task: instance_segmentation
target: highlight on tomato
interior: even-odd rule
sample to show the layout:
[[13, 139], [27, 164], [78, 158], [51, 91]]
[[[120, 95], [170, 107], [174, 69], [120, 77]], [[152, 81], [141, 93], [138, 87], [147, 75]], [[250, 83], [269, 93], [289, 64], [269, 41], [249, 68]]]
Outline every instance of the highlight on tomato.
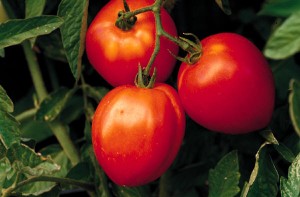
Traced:
[[97, 108], [92, 123], [92, 141], [93, 147], [97, 160], [104, 171], [113, 182], [119, 185], [126, 186], [137, 186], [146, 184], [159, 178], [170, 166], [174, 160], [178, 152], [183, 140], [185, 128], [185, 114], [181, 104], [177, 93], [174, 88], [166, 84], [161, 84], [157, 83], [153, 88], [140, 88], [136, 86], [128, 85], [120, 86], [112, 90], [102, 99]]
[[178, 92], [185, 110], [188, 115], [196, 122], [210, 130], [228, 134], [242, 134], [258, 130], [267, 126], [271, 119], [274, 106], [275, 88], [272, 73], [267, 61], [257, 47], [251, 42], [243, 36], [233, 33], [220, 33], [207, 37], [201, 41], [202, 49], [200, 58], [192, 65], [183, 62], [178, 73]]
[[[136, 20], [131, 20], [127, 23], [119, 25], [119, 27], [115, 25], [119, 12], [125, 9], [122, 0], [111, 0], [101, 9], [93, 20], [88, 29], [86, 35], [86, 50], [88, 58], [91, 64], [100, 75], [109, 83], [114, 87], [126, 84], [134, 84], [134, 80], [137, 73], [139, 64], [143, 67], [146, 67], [154, 49], [155, 43], [155, 36], [156, 32], [155, 25], [155, 19], [152, 12], [146, 12], [136, 15]], [[175, 65], [176, 61], [169, 52], [176, 54], [178, 53], [179, 47], [164, 37], [160, 37], [160, 49], [152, 67], [156, 67], [158, 71], [156, 79], [157, 82], [165, 82], [171, 74]], [[177, 31], [173, 20], [165, 9], [161, 8], [161, 19], [164, 30], [173, 36], [177, 36]], [[153, 4], [154, 0], [126, 0], [130, 10], [135, 10]], [[153, 72], [152, 68], [151, 75]]]

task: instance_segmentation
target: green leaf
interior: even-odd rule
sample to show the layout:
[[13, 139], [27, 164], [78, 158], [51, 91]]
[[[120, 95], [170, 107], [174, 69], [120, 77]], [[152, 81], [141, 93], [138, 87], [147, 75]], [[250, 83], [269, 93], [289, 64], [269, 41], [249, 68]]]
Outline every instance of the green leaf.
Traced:
[[65, 50], [64, 51], [62, 41], [61, 39], [60, 32], [58, 31], [56, 31], [46, 36], [44, 36], [38, 37], [37, 41], [39, 46], [43, 52], [44, 55], [52, 59], [64, 62], [67, 62]]
[[43, 121], [31, 120], [21, 124], [21, 129], [20, 127], [22, 137], [34, 139], [37, 143], [42, 141], [54, 135], [52, 131], [49, 127], [47, 123], [48, 122]]
[[11, 164], [16, 163], [18, 163], [18, 170], [22, 171], [25, 174], [27, 174], [31, 176], [50, 175], [59, 170], [60, 168], [58, 165], [48, 158], [44, 157], [40, 154], [36, 153], [34, 150], [23, 144], [18, 143], [14, 143], [7, 151], [6, 155], [9, 160]]
[[268, 130], [264, 130], [259, 133], [266, 139], [266, 140], [272, 144], [279, 144], [279, 143], [273, 134], [272, 131]]
[[281, 156], [287, 161], [291, 163], [292, 163], [292, 162], [295, 158], [295, 156], [291, 150], [283, 144], [281, 143], [277, 145], [274, 145], [274, 147]]
[[265, 56], [272, 59], [284, 59], [289, 57], [300, 51], [300, 11], [293, 14], [282, 23], [275, 31], [270, 37], [266, 44], [264, 51]]
[[52, 121], [61, 113], [64, 108], [66, 104], [72, 96], [76, 90], [77, 89], [72, 89], [70, 90], [66, 88], [62, 87], [48, 96], [49, 97], [45, 98], [41, 104], [40, 108], [37, 112], [36, 117], [37, 120]]
[[287, 17], [293, 13], [294, 13], [300, 10], [300, 1], [296, 0], [268, 0], [270, 1], [266, 1], [261, 10], [258, 14], [261, 15], [265, 15], [281, 17]]
[[258, 197], [256, 196], [265, 197], [276, 196], [278, 191], [278, 188], [277, 183], [279, 179], [279, 176], [277, 171], [270, 156], [267, 153], [267, 149], [266, 145], [270, 144], [268, 143], [270, 142], [265, 142], [260, 148], [257, 153], [256, 155], [256, 159], [255, 166], [251, 174], [249, 181], [249, 183], [246, 183], [245, 187], [243, 188], [242, 195], [240, 196], [247, 197]]
[[0, 193], [1, 195], [1, 191], [4, 186], [5, 188], [5, 182], [9, 179], [11, 178], [10, 174], [12, 171], [11, 166], [7, 158], [5, 157], [1, 159], [0, 160]]
[[292, 78], [300, 80], [300, 68], [295, 61], [295, 58], [293, 57], [280, 61], [275, 61], [273, 65], [272, 66], [273, 75], [275, 79], [276, 89], [277, 94], [280, 99], [286, 99], [289, 93], [289, 85]]
[[209, 172], [209, 179], [208, 177], [209, 185], [209, 197], [229, 197], [234, 196], [238, 194], [240, 190], [239, 185], [238, 187], [240, 177], [238, 160], [237, 151], [232, 151], [226, 155], [220, 160], [215, 168], [216, 169], [211, 169]]
[[150, 196], [149, 193], [148, 188], [146, 186], [136, 187], [125, 187], [117, 186], [113, 189], [116, 191], [118, 197], [145, 197]]
[[26, 3], [25, 8], [26, 6], [25, 17], [26, 18], [28, 18], [42, 15], [44, 9], [46, 4], [46, 0], [26, 0], [25, 3]]
[[0, 57], [4, 58], [5, 56], [5, 52], [3, 48], [0, 48]]
[[2, 110], [8, 112], [13, 112], [14, 108], [13, 102], [11, 100], [2, 86], [0, 84], [0, 110]]
[[215, 0], [215, 1], [217, 4], [222, 10], [225, 14], [230, 15], [232, 13], [230, 8], [229, 1], [230, 0]]
[[59, 27], [63, 24], [63, 20], [59, 17], [55, 16], [37, 16], [39, 17], [34, 17], [27, 19], [16, 19], [10, 20], [4, 23], [0, 24], [0, 49], [3, 48], [14, 45], [19, 44], [25, 40], [31, 38], [38, 37], [36, 36], [48, 34], [50, 33]]
[[20, 135], [19, 124], [15, 119], [15, 118], [8, 113], [0, 110], [0, 140], [6, 148], [6, 149], [10, 147], [13, 143], [18, 142], [20, 139]]
[[67, 58], [73, 75], [76, 80], [78, 80], [81, 73], [82, 61], [82, 56], [84, 51], [85, 35], [87, 27], [87, 18], [88, 0], [75, 0], [71, 1], [67, 0], [62, 0], [59, 6], [58, 11], [58, 15], [63, 18], [65, 22], [61, 28], [60, 27], [62, 38], [63, 44], [66, 51]]
[[288, 173], [288, 179], [281, 177], [280, 182], [281, 196], [284, 197], [299, 197], [300, 195], [300, 155], [299, 153], [289, 168]]
[[101, 102], [100, 101], [106, 94], [106, 93], [110, 92], [108, 91], [110, 90], [104, 87], [95, 87], [88, 85], [87, 84], [84, 88], [84, 90], [87, 95], [88, 96], [92, 98], [97, 102]]
[[[26, 0], [25, 3], [26, 3], [25, 8], [25, 18], [29, 18], [39, 16], [41, 16], [45, 7], [46, 3], [46, 0], [38, 0], [40, 1], [32, 0]], [[33, 47], [36, 40], [36, 37], [30, 39], [31, 46]]]
[[[54, 147], [48, 146], [47, 149], [52, 149], [53, 153], [52, 151], [50, 155], [47, 156], [48, 159], [50, 156], [51, 160], [50, 161], [54, 162], [57, 167], [60, 169], [55, 171], [48, 176], [59, 177], [65, 177], [70, 169], [71, 168], [71, 164], [64, 152], [62, 151], [60, 147]], [[45, 194], [47, 197], [47, 192], [51, 197], [52, 192], [55, 191], [55, 186], [58, 185], [54, 182], [49, 182], [42, 181], [38, 182], [35, 182], [31, 184], [28, 184], [24, 186], [19, 190], [23, 195], [27, 195], [31, 194], [36, 196], [40, 196], [41, 194]]]
[[295, 130], [299, 137], [300, 135], [300, 83], [299, 81], [291, 80], [290, 85], [290, 89], [291, 91], [289, 97], [289, 110], [291, 119]]

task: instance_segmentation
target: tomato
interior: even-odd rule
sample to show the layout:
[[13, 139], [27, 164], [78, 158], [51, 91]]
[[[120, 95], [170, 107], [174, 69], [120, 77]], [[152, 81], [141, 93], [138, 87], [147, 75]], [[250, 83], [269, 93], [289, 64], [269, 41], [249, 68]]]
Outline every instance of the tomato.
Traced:
[[209, 36], [201, 41], [202, 47], [202, 55], [198, 61], [193, 65], [182, 63], [179, 70], [177, 83], [179, 95], [185, 110], [188, 115], [196, 122], [210, 130], [230, 134], [240, 134], [258, 130], [267, 126], [271, 118], [274, 106], [275, 88], [272, 73], [265, 58], [256, 46], [244, 37], [233, 33], [220, 33], [218, 34]]
[[[89, 61], [102, 77], [113, 86], [117, 86], [127, 84], [134, 84], [134, 80], [138, 70], [138, 65], [141, 64], [145, 68], [154, 49], [155, 41], [155, 20], [152, 12], [146, 12], [137, 15], [137, 21], [131, 30], [124, 31], [115, 26], [116, 19], [119, 11], [124, 10], [123, 1], [119, 0], [112, 0], [101, 9], [92, 22], [87, 31], [86, 38], [86, 50]], [[160, 50], [152, 67], [156, 67], [158, 71], [156, 81], [161, 82], [165, 81], [169, 77], [173, 70], [176, 61], [169, 52], [168, 49], [174, 54], [178, 54], [178, 46], [165, 38], [161, 36], [160, 43]], [[174, 36], [177, 36], [177, 31], [174, 22], [167, 12], [162, 7], [161, 14], [162, 23], [164, 30]], [[131, 10], [135, 10], [152, 4], [154, 0], [128, 0], [127, 2]]]
[[157, 84], [154, 88], [150, 89], [142, 88], [130, 85], [119, 86], [111, 91], [102, 99], [97, 108], [92, 123], [92, 138], [93, 148], [98, 162], [110, 179], [119, 185], [128, 186], [136, 186], [146, 184], [158, 178], [164, 173], [174, 160], [182, 142], [185, 128], [185, 115], [177, 93], [171, 86], [164, 84]]

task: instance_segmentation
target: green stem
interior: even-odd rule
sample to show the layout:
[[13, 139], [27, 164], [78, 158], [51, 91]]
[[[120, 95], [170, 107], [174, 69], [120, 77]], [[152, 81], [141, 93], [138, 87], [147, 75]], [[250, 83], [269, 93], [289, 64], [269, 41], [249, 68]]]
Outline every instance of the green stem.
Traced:
[[168, 197], [169, 195], [168, 188], [169, 172], [170, 171], [166, 171], [160, 178], [159, 183], [159, 195], [157, 196], [162, 197]]
[[37, 110], [37, 108], [31, 108], [33, 109], [29, 109], [21, 113], [16, 116], [15, 115], [16, 120], [20, 122], [29, 118], [31, 118], [36, 114]]
[[11, 187], [5, 190], [4, 191], [2, 197], [6, 197], [10, 196], [13, 192], [22, 187], [26, 185], [34, 182], [38, 182], [42, 181], [47, 182], [55, 182], [61, 184], [65, 184], [77, 186], [82, 188], [88, 191], [92, 191], [95, 189], [93, 184], [87, 182], [75, 180], [73, 179], [56, 177], [46, 176], [39, 176], [37, 177], [32, 177], [27, 179], [23, 181], [18, 183], [15, 187]]
[[48, 94], [43, 80], [42, 77], [41, 71], [38, 63], [36, 55], [32, 49], [29, 41], [24, 41], [22, 44], [22, 45], [25, 55], [31, 75], [36, 92], [40, 103], [47, 95]]
[[91, 150], [90, 152], [89, 150], [90, 157], [91, 159], [96, 172], [96, 173], [100, 180], [100, 184], [96, 190], [98, 191], [102, 191], [104, 195], [102, 196], [110, 197], [112, 196], [109, 190], [107, 179], [107, 178], [104, 172], [100, 167], [95, 157], [93, 150]]
[[68, 127], [67, 127], [63, 124], [60, 122], [55, 122], [55, 121], [49, 123], [49, 126], [59, 142], [67, 156], [70, 160], [73, 166], [74, 166], [79, 163], [80, 159], [79, 153], [70, 137], [70, 136], [68, 133]]

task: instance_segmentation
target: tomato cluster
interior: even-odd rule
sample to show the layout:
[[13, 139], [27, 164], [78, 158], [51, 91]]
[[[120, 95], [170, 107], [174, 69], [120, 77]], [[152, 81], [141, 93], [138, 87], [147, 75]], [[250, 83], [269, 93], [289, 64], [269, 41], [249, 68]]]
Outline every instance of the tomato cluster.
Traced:
[[[137, 15], [137, 20], [133, 27], [125, 30], [114, 26], [119, 11], [123, 9], [122, 1], [113, 0], [101, 9], [87, 31], [86, 38], [86, 49], [88, 57], [95, 70], [115, 88], [102, 99], [97, 108], [92, 123], [92, 139], [94, 151], [98, 162], [111, 180], [120, 185], [135, 186], [146, 184], [158, 178], [170, 167], [178, 152], [183, 140], [185, 129], [185, 113], [196, 122], [212, 131], [230, 134], [241, 134], [259, 130], [267, 126], [270, 121], [273, 112], [275, 92], [273, 77], [267, 62], [259, 50], [248, 39], [233, 33], [222, 33], [210, 36], [197, 43], [200, 49], [198, 57], [194, 57], [189, 63], [182, 62], [179, 70], [177, 83], [178, 94], [172, 86], [160, 82], [149, 88], [143, 88], [133, 85], [138, 69], [138, 65], [146, 66], [155, 46], [155, 19], [151, 12], [146, 12]], [[169, 77], [177, 60], [169, 54], [168, 49], [175, 55], [178, 51], [178, 46], [164, 37], [160, 37], [160, 50], [152, 67], [157, 69], [156, 81], [163, 82]], [[166, 11], [161, 8], [161, 18], [163, 27], [170, 35], [177, 36], [176, 29], [173, 21]], [[144, 0], [138, 1], [126, 0], [132, 10], [153, 4], [153, 0]], [[189, 53], [186, 58], [191, 58]]]

